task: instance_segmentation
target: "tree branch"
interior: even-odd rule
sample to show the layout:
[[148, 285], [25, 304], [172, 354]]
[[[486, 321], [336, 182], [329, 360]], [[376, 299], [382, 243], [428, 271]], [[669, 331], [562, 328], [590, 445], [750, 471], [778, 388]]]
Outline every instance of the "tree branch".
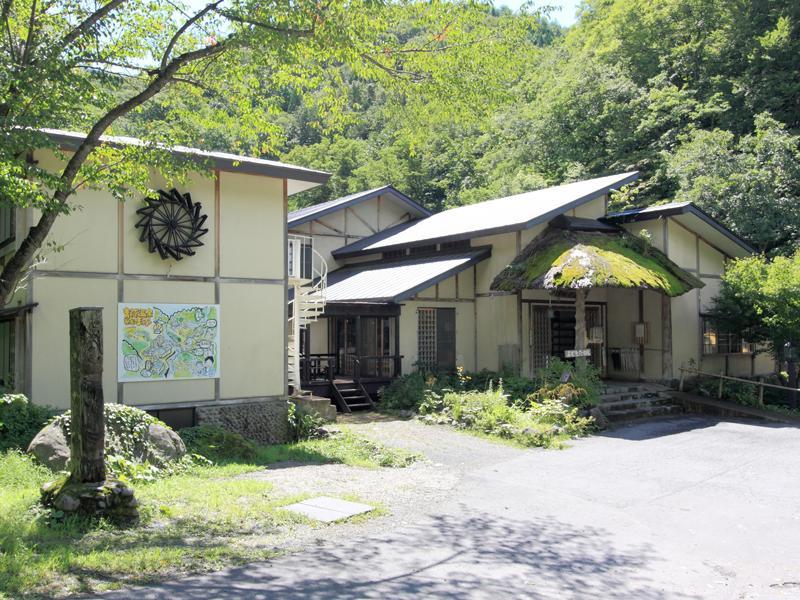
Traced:
[[63, 37], [60, 43], [57, 47], [62, 49], [68, 46], [85, 34], [97, 23], [113, 10], [123, 4], [127, 0], [111, 0], [107, 3], [88, 16], [72, 30]]
[[278, 33], [284, 34], [295, 37], [308, 37], [314, 35], [315, 31], [314, 25], [309, 29], [284, 28], [275, 26], [265, 22], [244, 17], [231, 12], [222, 10], [218, 13], [231, 21], [243, 24], [250, 25]]
[[215, 11], [217, 8], [224, 0], [218, 0], [209, 4], [184, 22], [182, 26], [177, 30], [168, 43], [163, 55], [161, 63], [161, 69], [164, 69], [168, 63], [169, 57], [176, 44], [182, 35], [194, 24], [210, 12]]
[[30, 228], [25, 238], [0, 273], [0, 300], [5, 304], [15, 289], [15, 285], [26, 267], [45, 240], [72, 191], [73, 183], [81, 168], [93, 150], [101, 144], [101, 136], [115, 121], [143, 104], [156, 95], [173, 80], [183, 66], [220, 54], [228, 48], [224, 42], [181, 54], [168, 63], [149, 83], [142, 91], [106, 112], [94, 125], [69, 160], [60, 177], [57, 188], [52, 197], [53, 207], [43, 211], [36, 225]]

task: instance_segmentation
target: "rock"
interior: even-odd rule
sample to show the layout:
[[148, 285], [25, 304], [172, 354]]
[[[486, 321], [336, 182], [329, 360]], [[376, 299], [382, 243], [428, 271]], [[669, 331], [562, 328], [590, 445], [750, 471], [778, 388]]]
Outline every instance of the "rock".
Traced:
[[[55, 471], [59, 471], [67, 469], [70, 453], [69, 442], [61, 426], [55, 423], [51, 423], [41, 430], [34, 438], [28, 448], [28, 452], [36, 457], [38, 461]], [[186, 448], [181, 438], [172, 430], [162, 425], [152, 424], [148, 428], [149, 447], [150, 451], [141, 456], [137, 455], [142, 453], [136, 451], [137, 457], [141, 462], [147, 461], [159, 464], [178, 460], [186, 454]]]
[[177, 433], [171, 429], [159, 424], [149, 424], [148, 431], [151, 445], [155, 448], [155, 452], [150, 452], [155, 455], [146, 457], [151, 462], [169, 462], [178, 460], [186, 454], [186, 449], [184, 443]]
[[65, 512], [74, 512], [80, 507], [81, 503], [79, 500], [68, 494], [64, 493], [57, 497], [53, 503], [54, 507]]
[[609, 428], [609, 421], [605, 415], [599, 407], [592, 407], [589, 412], [589, 415], [594, 418], [595, 424], [597, 428], [603, 430]]
[[31, 442], [27, 451], [35, 456], [38, 461], [47, 466], [54, 471], [58, 471], [66, 469], [70, 454], [69, 443], [61, 427], [55, 423], [51, 423], [43, 428], [34, 438]]

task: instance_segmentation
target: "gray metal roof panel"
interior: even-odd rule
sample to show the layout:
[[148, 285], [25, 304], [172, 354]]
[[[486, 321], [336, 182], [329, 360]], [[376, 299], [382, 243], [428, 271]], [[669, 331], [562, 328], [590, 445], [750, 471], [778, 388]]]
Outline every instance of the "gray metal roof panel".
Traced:
[[[162, 148], [176, 155], [199, 161], [209, 161], [215, 168], [271, 177], [289, 179], [306, 185], [296, 185], [291, 193], [296, 193], [326, 183], [330, 177], [330, 173], [271, 160], [181, 146], [172, 146]], [[49, 136], [55, 143], [74, 151], [87, 136], [83, 133], [44, 128], [39, 130]], [[104, 135], [99, 139], [105, 144], [120, 146], [147, 146], [144, 141], [134, 137]]]
[[411, 226], [400, 229], [390, 236], [383, 232], [337, 250], [336, 256], [343, 256], [376, 253], [393, 248], [415, 246], [461, 240], [530, 228], [600, 196], [611, 190], [636, 180], [639, 172], [630, 172], [571, 183], [451, 209], [414, 222]]
[[417, 216], [430, 216], [430, 211], [390, 185], [355, 193], [342, 197], [318, 204], [306, 207], [290, 212], [288, 216], [288, 223], [289, 227], [297, 226], [337, 211], [371, 199], [383, 194], [388, 194], [394, 197], [414, 211]]
[[458, 253], [437, 254], [421, 257], [411, 257], [389, 261], [383, 260], [346, 266], [329, 273], [326, 294], [327, 301], [331, 303], [354, 302], [398, 302], [409, 298], [440, 281], [446, 279], [491, 255], [491, 248], [481, 247]]

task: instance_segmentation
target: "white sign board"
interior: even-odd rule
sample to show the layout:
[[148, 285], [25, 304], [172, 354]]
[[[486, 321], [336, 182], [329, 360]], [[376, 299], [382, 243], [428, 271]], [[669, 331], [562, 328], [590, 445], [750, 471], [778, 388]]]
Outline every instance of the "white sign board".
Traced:
[[216, 304], [119, 303], [118, 308], [118, 381], [158, 381], [184, 379], [216, 378], [220, 376], [220, 307]]
[[590, 357], [591, 355], [591, 349], [577, 349], [565, 350], [565, 358]]

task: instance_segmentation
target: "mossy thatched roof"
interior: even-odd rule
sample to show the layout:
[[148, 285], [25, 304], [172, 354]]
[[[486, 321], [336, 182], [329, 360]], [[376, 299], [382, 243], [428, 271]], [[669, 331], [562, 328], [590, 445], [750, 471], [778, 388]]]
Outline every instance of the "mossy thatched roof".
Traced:
[[496, 276], [491, 286], [492, 290], [514, 291], [525, 289], [571, 290], [610, 287], [653, 290], [662, 292], [670, 296], [677, 296], [705, 285], [699, 279], [681, 268], [660, 251], [648, 245], [645, 241], [624, 232], [573, 231], [549, 227], [529, 244], [512, 263]]

